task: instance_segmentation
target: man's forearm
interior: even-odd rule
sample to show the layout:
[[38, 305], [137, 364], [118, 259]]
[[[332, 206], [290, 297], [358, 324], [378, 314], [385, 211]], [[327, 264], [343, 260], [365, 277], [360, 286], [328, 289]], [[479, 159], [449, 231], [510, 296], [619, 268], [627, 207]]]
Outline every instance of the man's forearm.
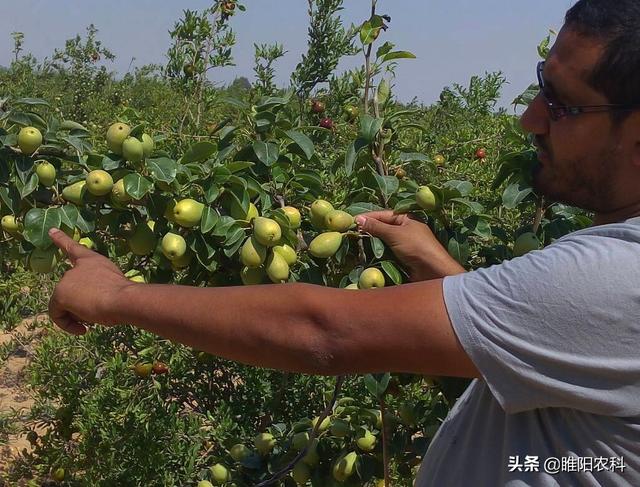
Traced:
[[113, 305], [114, 322], [132, 324], [161, 336], [225, 358], [252, 365], [305, 373], [322, 374], [331, 361], [331, 353], [325, 340], [326, 336], [320, 318], [316, 315], [310, 293], [323, 292], [323, 287], [297, 283], [293, 284], [207, 288], [170, 285], [153, 285], [134, 284], [126, 287]]
[[431, 256], [425, 257], [415, 271], [411, 275], [411, 280], [415, 282], [427, 280], [438, 279], [467, 272], [465, 268], [459, 264], [457, 260], [450, 256], [443, 246], [440, 252]]

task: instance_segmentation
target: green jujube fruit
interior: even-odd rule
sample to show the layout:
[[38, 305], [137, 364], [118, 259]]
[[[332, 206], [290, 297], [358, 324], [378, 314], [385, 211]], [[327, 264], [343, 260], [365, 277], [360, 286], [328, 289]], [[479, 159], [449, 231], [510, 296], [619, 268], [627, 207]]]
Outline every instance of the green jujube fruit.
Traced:
[[289, 266], [285, 260], [280, 254], [276, 252], [272, 252], [269, 257], [265, 266], [266, 272], [271, 281], [275, 283], [280, 283], [284, 281], [288, 280], [290, 271]]
[[143, 155], [145, 159], [150, 157], [153, 151], [154, 147], [154, 142], [153, 138], [149, 135], [145, 133], [142, 136], [141, 140], [143, 151]]
[[53, 270], [57, 263], [57, 248], [52, 248], [45, 250], [35, 248], [31, 253], [29, 257], [29, 266], [33, 272], [44, 274], [49, 273]]
[[296, 252], [292, 247], [287, 244], [278, 245], [273, 247], [273, 251], [279, 253], [285, 260], [289, 266], [294, 265], [297, 261], [297, 256]]
[[311, 204], [310, 209], [310, 220], [313, 226], [319, 229], [325, 229], [325, 217], [328, 213], [334, 209], [330, 202], [321, 199], [317, 199]]
[[423, 209], [428, 211], [432, 211], [436, 209], [437, 205], [436, 199], [434, 194], [431, 189], [427, 186], [420, 186], [416, 192], [416, 201], [419, 206]]
[[86, 181], [85, 180], [81, 181], [78, 181], [64, 188], [62, 192], [62, 197], [67, 201], [75, 204], [80, 206], [84, 204], [84, 200], [86, 192]]
[[137, 225], [132, 235], [128, 240], [129, 247], [132, 253], [140, 256], [147, 255], [153, 252], [156, 246], [157, 239], [152, 229], [150, 228], [148, 223], [142, 223]]
[[309, 246], [309, 252], [314, 256], [320, 258], [328, 258], [334, 255], [338, 250], [342, 241], [342, 234], [339, 232], [323, 232], [312, 240]]
[[256, 285], [261, 284], [265, 281], [266, 273], [264, 267], [252, 268], [248, 267], [244, 267], [241, 271], [240, 275], [243, 285]]
[[245, 267], [255, 268], [261, 266], [265, 261], [267, 253], [266, 247], [257, 242], [255, 238], [252, 236], [247, 238], [241, 249], [240, 255], [241, 261]]
[[122, 154], [124, 158], [128, 161], [133, 163], [137, 163], [141, 162], [144, 158], [144, 150], [142, 142], [134, 137], [127, 137], [124, 141], [122, 145]]
[[354, 219], [353, 216], [346, 212], [341, 210], [331, 210], [325, 215], [324, 222], [325, 228], [331, 231], [344, 232], [351, 228], [354, 223]]
[[163, 238], [161, 244], [162, 251], [165, 256], [168, 259], [172, 261], [180, 258], [186, 253], [187, 249], [187, 245], [185, 239], [180, 235], [169, 232]]
[[514, 244], [513, 251], [514, 256], [518, 257], [523, 255], [531, 251], [540, 249], [540, 242], [535, 234], [531, 232], [527, 232], [519, 236], [516, 240]]
[[253, 221], [253, 230], [256, 240], [263, 245], [269, 247], [277, 245], [281, 237], [281, 228], [275, 220], [263, 217], [256, 217]]
[[106, 140], [108, 148], [114, 153], [122, 156], [122, 147], [124, 140], [128, 137], [131, 130], [130, 126], [126, 124], [122, 123], [114, 123], [108, 128], [106, 136]]
[[357, 458], [357, 452], [350, 452], [343, 456], [336, 461], [332, 470], [333, 477], [339, 482], [343, 482], [349, 478], [353, 474], [355, 470], [355, 465]]

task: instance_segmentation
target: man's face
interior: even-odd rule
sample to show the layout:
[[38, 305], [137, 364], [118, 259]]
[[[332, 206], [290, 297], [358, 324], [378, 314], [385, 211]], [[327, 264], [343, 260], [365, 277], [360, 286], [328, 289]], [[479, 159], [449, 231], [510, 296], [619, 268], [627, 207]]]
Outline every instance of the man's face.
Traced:
[[[538, 149], [539, 164], [535, 167], [533, 175], [533, 187], [537, 194], [545, 196], [549, 200], [579, 207], [593, 212], [606, 212], [614, 209], [617, 180], [625, 157], [624, 148], [620, 143], [619, 131], [613, 124], [608, 113], [588, 113], [552, 120], [544, 97], [539, 93], [520, 119], [524, 130], [535, 135], [534, 142]], [[555, 103], [572, 106], [609, 104], [606, 97], [589, 86], [587, 79], [603, 52], [602, 45], [597, 41], [583, 37], [566, 28], [562, 28], [545, 64], [542, 75]]]

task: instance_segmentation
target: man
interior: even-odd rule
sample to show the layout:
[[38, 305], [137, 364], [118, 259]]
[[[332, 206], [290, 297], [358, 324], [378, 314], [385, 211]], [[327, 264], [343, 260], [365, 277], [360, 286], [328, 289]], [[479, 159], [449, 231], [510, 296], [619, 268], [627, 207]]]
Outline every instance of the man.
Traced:
[[534, 173], [535, 190], [552, 200], [578, 206], [595, 213], [594, 226], [565, 236], [543, 249], [489, 268], [467, 273], [447, 254], [426, 226], [390, 211], [371, 213], [358, 218], [360, 229], [382, 238], [409, 269], [414, 283], [382, 289], [353, 292], [297, 283], [261, 287], [201, 288], [130, 283], [115, 265], [55, 230], [51, 237], [69, 256], [73, 266], [57, 286], [50, 303], [50, 317], [65, 330], [78, 335], [86, 330], [80, 321], [106, 324], [131, 323], [157, 334], [247, 364], [315, 374], [340, 374], [391, 371], [475, 378], [446, 419], [429, 447], [416, 481], [417, 486], [471, 486], [640, 485], [640, 197], [640, 111], [633, 111], [640, 101], [640, 4], [637, 0], [581, 0], [571, 8], [548, 58], [539, 70], [541, 91], [522, 116], [522, 128], [534, 135], [540, 162]]

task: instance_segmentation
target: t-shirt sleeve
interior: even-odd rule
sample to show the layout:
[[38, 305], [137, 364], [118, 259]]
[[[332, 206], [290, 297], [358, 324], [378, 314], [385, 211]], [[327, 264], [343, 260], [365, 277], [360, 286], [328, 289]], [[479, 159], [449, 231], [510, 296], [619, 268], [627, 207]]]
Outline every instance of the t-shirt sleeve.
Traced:
[[640, 243], [595, 236], [560, 239], [548, 247], [491, 267], [445, 278], [443, 284], [444, 298], [453, 327], [463, 347], [480, 372], [494, 396], [508, 414], [544, 407], [567, 407], [591, 413], [624, 417], [640, 415], [640, 264]]

